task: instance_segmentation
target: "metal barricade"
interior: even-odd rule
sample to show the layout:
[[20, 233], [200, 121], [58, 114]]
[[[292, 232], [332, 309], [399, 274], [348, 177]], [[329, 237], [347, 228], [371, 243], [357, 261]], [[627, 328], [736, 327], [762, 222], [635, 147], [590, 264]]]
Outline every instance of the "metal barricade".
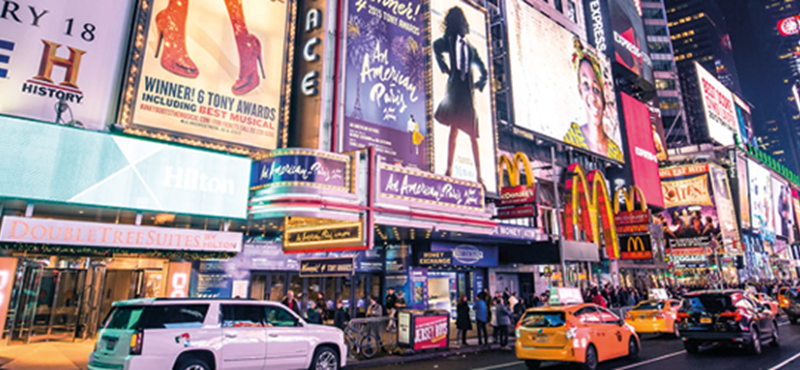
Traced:
[[344, 331], [345, 341], [348, 347], [348, 357], [355, 358], [360, 356], [366, 359], [374, 357], [382, 348], [384, 352], [391, 354], [397, 349], [397, 319], [389, 317], [371, 317], [369, 318], [357, 318], [350, 321]]

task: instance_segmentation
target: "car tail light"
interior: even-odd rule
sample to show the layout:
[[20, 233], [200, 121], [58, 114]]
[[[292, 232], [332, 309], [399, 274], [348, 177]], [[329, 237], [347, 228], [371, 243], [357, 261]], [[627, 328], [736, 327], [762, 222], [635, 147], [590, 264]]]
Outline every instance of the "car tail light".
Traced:
[[130, 355], [140, 355], [142, 351], [143, 339], [143, 332], [140, 330], [133, 334], [131, 338], [130, 347]]
[[784, 298], [782, 299], [781, 300], [781, 305], [785, 307], [789, 305], [789, 303], [788, 299]]
[[626, 319], [629, 320], [634, 320], [634, 315], [629, 312], [627, 313], [626, 314]]
[[681, 320], [690, 318], [690, 316], [688, 313], [682, 312], [678, 312], [676, 315], [677, 319]]
[[565, 335], [566, 339], [572, 339], [576, 338], [577, 334], [577, 327], [575, 327], [572, 323], [568, 322], [566, 325], [566, 333]]
[[735, 322], [741, 321], [742, 317], [742, 316], [738, 311], [736, 312], [729, 312], [721, 313], [718, 318], [728, 318]]
[[663, 313], [661, 312], [660, 312], [653, 314], [652, 317], [658, 319], [663, 319], [665, 317]]
[[520, 319], [517, 323], [515, 327], [515, 338], [520, 338], [520, 330], [522, 320]]

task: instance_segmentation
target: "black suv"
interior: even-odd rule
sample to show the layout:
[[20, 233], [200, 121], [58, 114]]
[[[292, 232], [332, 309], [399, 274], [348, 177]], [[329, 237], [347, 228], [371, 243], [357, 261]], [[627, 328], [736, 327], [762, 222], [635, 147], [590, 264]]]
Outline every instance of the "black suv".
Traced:
[[676, 319], [679, 326], [680, 337], [687, 352], [691, 354], [697, 353], [701, 344], [720, 344], [741, 347], [745, 346], [754, 354], [761, 354], [762, 341], [767, 340], [774, 346], [779, 346], [779, 333], [776, 319], [769, 309], [748, 297], [740, 290], [712, 290], [687, 293], [683, 298]]
[[790, 322], [794, 325], [797, 324], [800, 317], [800, 288], [796, 287], [787, 289], [784, 294], [784, 298], [786, 301], [785, 305], [784, 310], [788, 317]]

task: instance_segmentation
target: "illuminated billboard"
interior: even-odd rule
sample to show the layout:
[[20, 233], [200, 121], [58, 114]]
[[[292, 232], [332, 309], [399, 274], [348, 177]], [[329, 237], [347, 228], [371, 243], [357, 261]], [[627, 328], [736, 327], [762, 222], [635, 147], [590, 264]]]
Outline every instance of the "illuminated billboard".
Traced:
[[792, 208], [791, 192], [787, 182], [774, 176], [772, 178], [772, 196], [776, 236], [788, 239], [791, 235], [794, 220]]
[[167, 133], [173, 137], [225, 145], [224, 149], [239, 149], [270, 150], [284, 145], [283, 126], [288, 106], [287, 81], [289, 77], [287, 44], [292, 41], [290, 29], [292, 22], [291, 1], [219, 0], [142, 0], [138, 16], [140, 32], [134, 36], [140, 40], [132, 45], [132, 55], [119, 120], [133, 133]]
[[341, 67], [343, 74], [339, 93], [342, 98], [340, 134], [340, 146], [344, 152], [372, 146], [381, 161], [388, 163], [428, 170], [429, 162], [429, 146], [426, 80], [428, 72], [425, 50], [426, 40], [425, 17], [422, 0], [411, 0], [400, 4], [396, 2], [370, 2], [368, 7], [366, 2], [359, 0], [348, 0], [344, 3], [345, 19]]
[[771, 176], [768, 170], [754, 161], [748, 159], [749, 194], [751, 207], [750, 208], [752, 228], [761, 234], [763, 239], [767, 241], [775, 241], [774, 213], [773, 209]]
[[[436, 61], [432, 69], [434, 121], [434, 165], [435, 173], [460, 179], [483, 183], [489, 193], [496, 191], [495, 148], [491, 78], [490, 71], [492, 66], [489, 48], [487, 13], [462, 0], [431, 0], [431, 27], [432, 53], [431, 60]], [[468, 32], [459, 32], [460, 28]]]
[[714, 201], [713, 187], [709, 172], [709, 164], [692, 165], [664, 168], [660, 172], [665, 211], [658, 215], [669, 248], [708, 248], [713, 239], [717, 238], [719, 234], [719, 221]]
[[53, 1], [37, 0], [28, 0], [24, 2], [4, 1], [0, 35], [0, 114], [22, 117], [96, 130], [104, 130], [113, 119], [114, 109], [118, 95], [119, 76], [124, 62], [125, 48], [134, 3], [130, 0], [108, 1], [74, 0]]
[[610, 16], [613, 33], [614, 47], [614, 58], [616, 62], [648, 81], [652, 83], [653, 79], [652, 61], [650, 60], [646, 36], [642, 19], [639, 11], [633, 1], [629, 0], [609, 0]]
[[737, 94], [733, 94], [740, 138], [739, 141], [745, 144], [751, 144], [756, 145], [757, 141], [753, 129], [752, 113], [749, 104], [742, 99]]
[[647, 105], [625, 93], [620, 93], [626, 131], [627, 143], [631, 169], [633, 176], [633, 183], [642, 190], [648, 204], [661, 208], [664, 206], [661, 186], [659, 182], [653, 180], [658, 178], [659, 167], [657, 154], [654, 143], [654, 133], [652, 129], [650, 111]]
[[523, 1], [507, 2], [507, 10], [510, 72], [513, 77], [512, 87], [513, 93], [514, 123], [517, 127], [544, 135], [588, 151], [620, 162], [624, 161], [621, 145], [621, 134], [618, 120], [613, 81], [609, 60], [603, 55], [599, 55], [592, 46], [583, 44], [580, 39]]
[[736, 117], [736, 113], [732, 93], [710, 73], [704, 69], [701, 65], [695, 62], [697, 73], [699, 86], [702, 98], [706, 122], [708, 129], [709, 137], [718, 143], [725, 146], [734, 144], [734, 135], [739, 135], [739, 123]]

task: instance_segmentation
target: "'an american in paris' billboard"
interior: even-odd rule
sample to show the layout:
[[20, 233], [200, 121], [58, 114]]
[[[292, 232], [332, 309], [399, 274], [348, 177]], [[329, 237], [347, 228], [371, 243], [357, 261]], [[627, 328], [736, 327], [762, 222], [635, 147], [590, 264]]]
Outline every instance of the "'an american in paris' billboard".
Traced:
[[562, 141], [573, 146], [620, 162], [624, 162], [614, 89], [609, 60], [590, 46], [524, 1], [507, 2], [507, 9], [510, 70], [514, 78], [512, 83], [514, 115], [513, 122], [516, 127]]
[[428, 129], [426, 80], [428, 64], [425, 53], [425, 16], [422, 0], [410, 0], [397, 7], [398, 2], [369, 2], [354, 0], [346, 0], [345, 5], [345, 31], [342, 54], [343, 83], [340, 83], [343, 100], [340, 141], [343, 152], [373, 146], [377, 154], [384, 162], [427, 170], [429, 163], [428, 148], [430, 144]]

